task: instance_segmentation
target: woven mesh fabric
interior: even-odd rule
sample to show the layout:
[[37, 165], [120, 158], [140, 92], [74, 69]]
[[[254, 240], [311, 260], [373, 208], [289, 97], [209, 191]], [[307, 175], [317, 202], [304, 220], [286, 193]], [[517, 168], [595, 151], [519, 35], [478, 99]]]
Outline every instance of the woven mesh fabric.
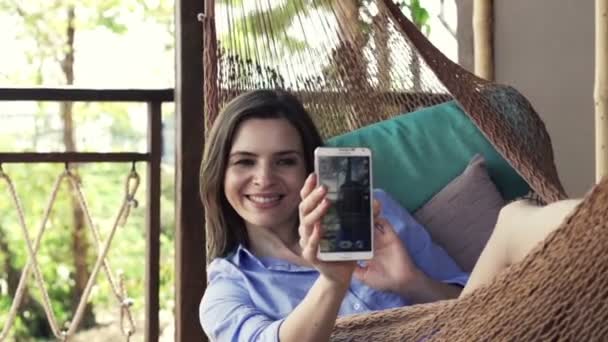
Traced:
[[331, 341], [571, 341], [608, 341], [608, 327], [605, 323], [608, 319], [608, 274], [608, 177], [601, 182], [595, 186], [570, 216], [523, 260], [504, 270], [488, 285], [478, 289], [463, 298], [378, 312], [339, 319]]
[[403, 15], [402, 9], [389, 0], [378, 0], [366, 6], [355, 0], [298, 0], [283, 2], [271, 2], [264, 0], [251, 0], [234, 6], [218, 5], [204, 19], [205, 116], [206, 128], [210, 127], [220, 108], [235, 96], [250, 89], [271, 88], [287, 89], [299, 97], [313, 116], [324, 137], [336, 135], [400, 114], [453, 99], [457, 101], [472, 120], [505, 158], [522, 176], [545, 203], [567, 198], [556, 171], [550, 138], [542, 121], [526, 98], [513, 88], [480, 79], [451, 61], [429, 42], [416, 26]]

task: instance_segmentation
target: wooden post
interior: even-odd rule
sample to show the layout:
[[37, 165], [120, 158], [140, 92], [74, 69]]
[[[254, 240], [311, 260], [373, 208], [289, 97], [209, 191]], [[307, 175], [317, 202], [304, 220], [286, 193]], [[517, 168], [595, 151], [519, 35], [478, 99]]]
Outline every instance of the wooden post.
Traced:
[[595, 122], [596, 144], [595, 152], [596, 174], [596, 181], [599, 182], [603, 176], [608, 175], [608, 120], [607, 116], [608, 106], [608, 11], [608, 0], [595, 0], [595, 78], [594, 91], [595, 113]]
[[473, 9], [473, 21], [474, 43], [474, 70], [476, 75], [487, 80], [494, 80], [493, 35], [493, 0], [474, 0]]
[[205, 255], [204, 213], [199, 193], [199, 170], [202, 159], [204, 133], [203, 110], [203, 75], [202, 56], [203, 42], [201, 25], [197, 18], [198, 14], [204, 11], [203, 0], [175, 0], [176, 57], [176, 80], [175, 84], [176, 126], [175, 209], [176, 217], [175, 250], [175, 342], [207, 341], [199, 322], [198, 308], [206, 285]]
[[159, 298], [160, 276], [160, 213], [161, 177], [162, 133], [162, 103], [159, 101], [153, 101], [148, 103], [148, 151], [150, 154], [150, 160], [147, 166], [147, 204], [146, 227], [146, 250], [145, 281], [146, 286], [145, 297], [146, 323], [145, 321], [144, 341], [151, 342], [155, 342], [159, 340]]

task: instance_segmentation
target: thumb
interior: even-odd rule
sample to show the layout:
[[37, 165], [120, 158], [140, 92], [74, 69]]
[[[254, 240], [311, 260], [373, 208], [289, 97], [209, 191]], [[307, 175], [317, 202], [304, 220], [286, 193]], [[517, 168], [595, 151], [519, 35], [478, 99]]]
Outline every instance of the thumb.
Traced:
[[396, 235], [396, 232], [395, 232], [393, 227], [389, 221], [382, 217], [379, 217], [375, 219], [374, 224], [376, 228], [376, 231], [381, 234]]

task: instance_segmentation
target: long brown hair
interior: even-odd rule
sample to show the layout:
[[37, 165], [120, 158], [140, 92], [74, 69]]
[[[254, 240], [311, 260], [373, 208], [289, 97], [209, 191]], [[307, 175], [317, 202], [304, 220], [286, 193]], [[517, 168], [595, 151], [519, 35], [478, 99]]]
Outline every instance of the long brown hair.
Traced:
[[254, 118], [265, 119], [283, 118], [289, 121], [298, 131], [302, 140], [305, 162], [308, 174], [314, 170], [314, 149], [323, 144], [322, 139], [312, 119], [299, 100], [293, 95], [287, 92], [279, 90], [255, 90], [243, 94], [235, 98], [227, 104], [214, 123], [205, 144], [205, 148], [200, 176], [201, 196], [205, 210], [207, 235], [207, 261], [209, 262], [218, 257], [225, 257], [240, 244], [248, 245], [248, 238], [244, 222], [228, 202], [224, 192], [224, 180], [228, 158], [232, 146], [235, 133], [240, 124], [246, 120]]

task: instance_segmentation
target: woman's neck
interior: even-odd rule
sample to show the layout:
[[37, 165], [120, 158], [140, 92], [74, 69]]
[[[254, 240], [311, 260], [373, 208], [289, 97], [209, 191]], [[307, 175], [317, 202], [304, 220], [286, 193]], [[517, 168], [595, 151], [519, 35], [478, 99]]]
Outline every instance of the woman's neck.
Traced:
[[301, 251], [298, 237], [296, 233], [296, 228], [271, 229], [263, 227], [247, 225], [247, 231], [249, 239], [249, 248], [252, 253], [259, 257], [271, 257], [283, 259], [298, 264], [302, 264]]

